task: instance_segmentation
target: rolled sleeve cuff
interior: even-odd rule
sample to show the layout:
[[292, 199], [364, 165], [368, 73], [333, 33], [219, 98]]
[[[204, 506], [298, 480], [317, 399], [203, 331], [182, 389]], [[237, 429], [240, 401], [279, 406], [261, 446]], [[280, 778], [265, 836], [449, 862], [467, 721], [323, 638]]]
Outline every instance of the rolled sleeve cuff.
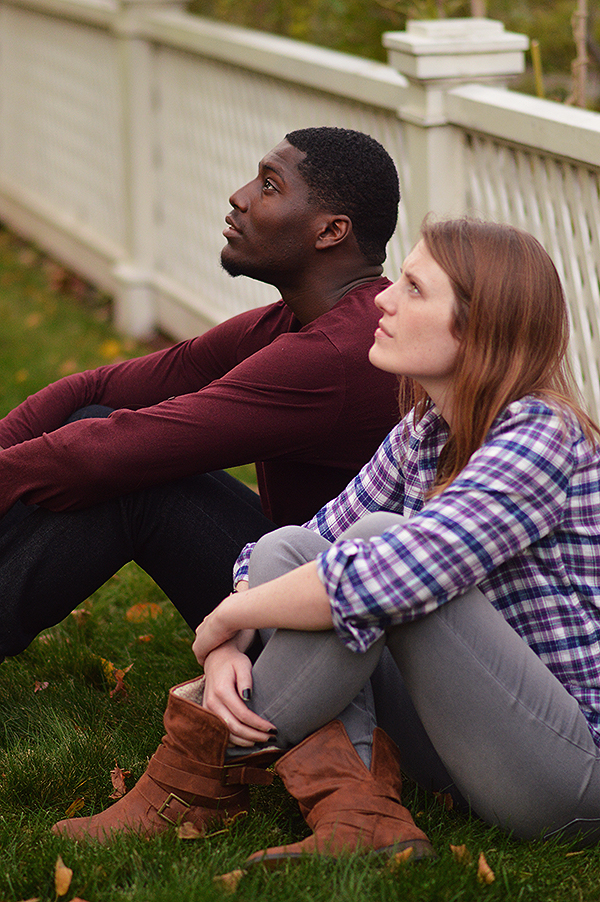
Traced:
[[233, 572], [233, 586], [236, 587], [239, 582], [248, 580], [248, 574], [250, 557], [256, 543], [249, 543], [243, 548], [234, 565]]
[[356, 543], [346, 541], [319, 555], [316, 560], [318, 575], [330, 599], [333, 626], [338, 636], [351, 651], [360, 653], [365, 652], [377, 641], [384, 632], [384, 628], [373, 624], [372, 617], [368, 617], [368, 609], [363, 599], [354, 592], [349, 596], [347, 591], [342, 586], [342, 576], [348, 562], [360, 549]]

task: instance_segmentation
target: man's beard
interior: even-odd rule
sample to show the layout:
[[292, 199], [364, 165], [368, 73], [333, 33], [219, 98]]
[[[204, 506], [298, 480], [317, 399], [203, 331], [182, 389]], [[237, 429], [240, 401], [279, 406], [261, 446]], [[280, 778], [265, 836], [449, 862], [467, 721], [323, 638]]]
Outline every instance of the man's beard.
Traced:
[[224, 259], [223, 252], [221, 255], [220, 261], [222, 269], [230, 275], [230, 276], [235, 277], [246, 274], [244, 266], [234, 261]]
[[268, 284], [275, 284], [273, 268], [254, 264], [246, 260], [239, 261], [228, 259], [225, 253], [226, 249], [225, 247], [220, 257], [221, 268], [232, 277], [243, 276]]

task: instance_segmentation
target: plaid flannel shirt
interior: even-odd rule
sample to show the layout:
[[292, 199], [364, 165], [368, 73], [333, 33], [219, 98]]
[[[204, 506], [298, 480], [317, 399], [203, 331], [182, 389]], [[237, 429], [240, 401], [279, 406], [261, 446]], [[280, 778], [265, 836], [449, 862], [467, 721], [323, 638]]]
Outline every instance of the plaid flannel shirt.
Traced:
[[[476, 584], [579, 703], [596, 742], [600, 747], [600, 449], [591, 445], [570, 412], [559, 413], [544, 401], [529, 396], [510, 405], [496, 420], [482, 447], [475, 452], [457, 479], [439, 496], [423, 501], [435, 477], [438, 456], [448, 436], [448, 426], [433, 407], [415, 427], [411, 413], [391, 432], [370, 461], [340, 496], [326, 505], [304, 526], [319, 533], [334, 544], [317, 558], [318, 573], [331, 600], [334, 627], [347, 646], [358, 653], [367, 649], [387, 627], [420, 618]], [[360, 517], [380, 509], [405, 514], [407, 521], [370, 540], [338, 540], [340, 535]], [[244, 574], [251, 549], [248, 545], [238, 560], [236, 579]]]

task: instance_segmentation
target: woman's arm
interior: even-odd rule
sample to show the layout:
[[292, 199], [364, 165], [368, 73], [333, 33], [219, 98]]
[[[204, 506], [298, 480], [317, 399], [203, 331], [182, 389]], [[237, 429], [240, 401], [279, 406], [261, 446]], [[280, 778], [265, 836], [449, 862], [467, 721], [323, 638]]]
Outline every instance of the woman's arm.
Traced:
[[234, 593], [226, 598], [202, 622], [196, 630], [196, 638], [193, 644], [193, 650], [199, 663], [203, 665], [209, 653], [229, 640], [242, 629], [278, 628], [317, 631], [331, 629], [333, 625], [329, 598], [317, 573], [316, 562], [310, 562], [282, 576], [241, 593]]

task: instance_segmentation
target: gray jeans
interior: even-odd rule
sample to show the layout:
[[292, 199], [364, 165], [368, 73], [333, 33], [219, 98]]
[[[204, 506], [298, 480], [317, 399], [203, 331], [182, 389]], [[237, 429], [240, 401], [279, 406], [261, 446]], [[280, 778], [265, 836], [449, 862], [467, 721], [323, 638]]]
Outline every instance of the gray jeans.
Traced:
[[[333, 631], [314, 633], [275, 630], [253, 668], [254, 689], [251, 707], [277, 725], [280, 742], [291, 746], [335, 717], [341, 718], [364, 761], [375, 718], [371, 691], [373, 687], [377, 722], [399, 745], [405, 771], [425, 788], [448, 791], [484, 820], [526, 839], [559, 833], [567, 838], [584, 832], [587, 843], [600, 840], [600, 755], [576, 701], [476, 588], [418, 621], [393, 628], [363, 655], [350, 652]], [[250, 562], [250, 584], [256, 586], [312, 559], [329, 546], [325, 539], [299, 527], [284, 527], [259, 539]], [[402, 521], [399, 515], [383, 512], [366, 516], [346, 533], [347, 537], [371, 537]]]

